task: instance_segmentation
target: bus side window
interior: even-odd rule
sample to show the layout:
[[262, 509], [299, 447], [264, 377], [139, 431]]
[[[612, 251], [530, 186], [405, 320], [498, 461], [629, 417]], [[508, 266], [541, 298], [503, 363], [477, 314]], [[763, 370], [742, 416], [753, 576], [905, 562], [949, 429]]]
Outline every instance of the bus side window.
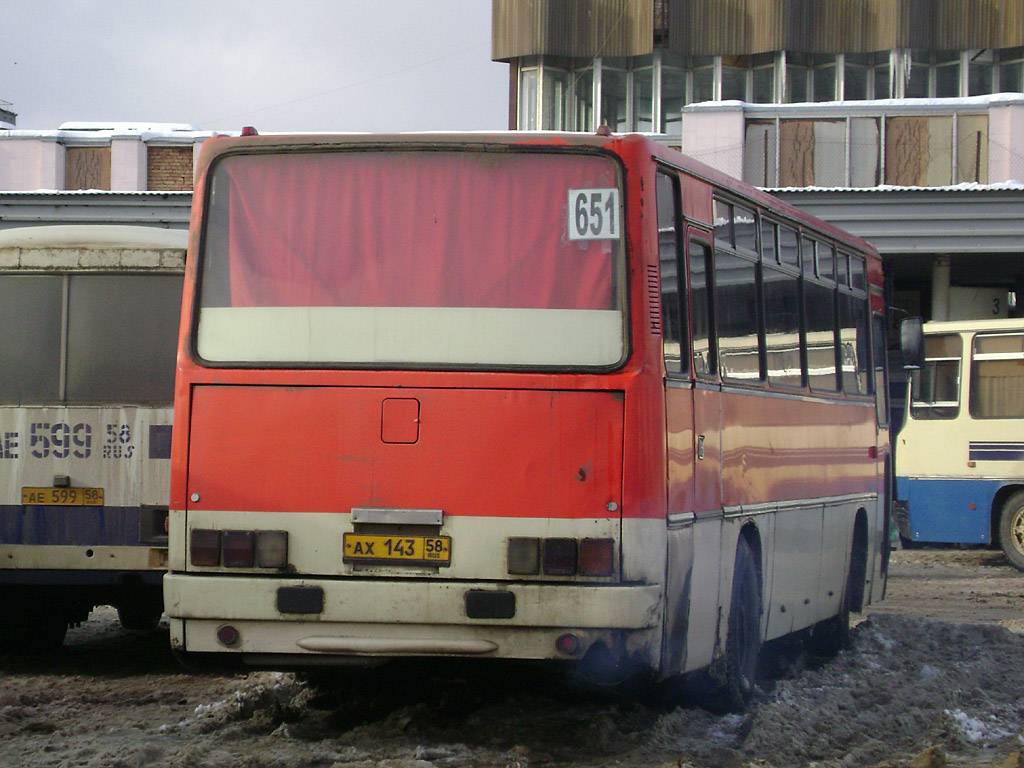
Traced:
[[869, 393], [869, 317], [866, 287], [856, 287], [864, 283], [862, 277], [865, 271], [864, 259], [840, 251], [837, 267], [840, 353], [843, 386], [846, 393], [864, 395]]
[[714, 308], [709, 280], [712, 273], [712, 250], [708, 243], [691, 239], [689, 243], [688, 256], [691, 311], [693, 327], [692, 331], [693, 361], [694, 370], [700, 377], [717, 377], [717, 358], [713, 333], [714, 321]]
[[970, 384], [970, 415], [977, 419], [1024, 419], [1024, 334], [1007, 333], [1003, 334], [979, 334], [974, 337], [972, 356], [972, 368]]
[[[815, 262], [813, 271], [804, 270], [804, 311], [809, 383], [812, 391], [833, 392], [838, 390], [835, 302], [836, 298], [834, 249], [827, 244], [815, 241]], [[803, 264], [808, 265], [808, 257], [805, 250]]]
[[678, 179], [663, 171], [659, 171], [656, 178], [656, 200], [658, 216], [658, 249], [660, 269], [661, 321], [665, 366], [668, 375], [684, 373], [688, 368], [682, 356], [684, 318], [680, 297], [684, 295], [683, 272], [679, 269], [680, 259], [680, 229], [679, 225], [680, 195]]
[[920, 420], [951, 419], [958, 417], [960, 408], [959, 399], [962, 348], [962, 339], [958, 334], [930, 335], [925, 337], [925, 363], [923, 368], [912, 374], [910, 414], [912, 418]]

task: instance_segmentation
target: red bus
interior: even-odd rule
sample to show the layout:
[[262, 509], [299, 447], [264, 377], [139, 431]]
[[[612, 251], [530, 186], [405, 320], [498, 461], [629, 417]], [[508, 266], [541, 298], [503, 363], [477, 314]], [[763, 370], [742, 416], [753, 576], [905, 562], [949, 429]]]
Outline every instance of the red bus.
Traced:
[[887, 559], [888, 432], [884, 366], [882, 267], [877, 253], [865, 242], [642, 136], [539, 134], [394, 136], [245, 136], [207, 141], [200, 159], [189, 248], [176, 389], [166, 606], [174, 649], [184, 654], [230, 655], [252, 664], [322, 664], [369, 657], [452, 656], [563, 660], [593, 670], [645, 669], [661, 678], [704, 668], [727, 705], [741, 708], [750, 696], [760, 646], [769, 639], [804, 631], [824, 645], [842, 643], [851, 611], [883, 596]]

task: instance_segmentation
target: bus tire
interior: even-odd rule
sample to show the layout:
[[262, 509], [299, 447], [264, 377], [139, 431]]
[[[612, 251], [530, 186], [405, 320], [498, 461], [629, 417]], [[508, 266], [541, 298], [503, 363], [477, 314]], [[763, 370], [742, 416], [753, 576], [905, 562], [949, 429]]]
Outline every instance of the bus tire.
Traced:
[[741, 712], [747, 709], [753, 697], [761, 645], [760, 638], [761, 598], [758, 571], [754, 555], [746, 538], [741, 537], [737, 547], [725, 651], [725, 681], [719, 690], [718, 698], [721, 708], [731, 712]]
[[1018, 491], [1008, 498], [1001, 511], [999, 527], [999, 536], [1002, 549], [1010, 563], [1019, 570], [1024, 571], [1024, 491]]

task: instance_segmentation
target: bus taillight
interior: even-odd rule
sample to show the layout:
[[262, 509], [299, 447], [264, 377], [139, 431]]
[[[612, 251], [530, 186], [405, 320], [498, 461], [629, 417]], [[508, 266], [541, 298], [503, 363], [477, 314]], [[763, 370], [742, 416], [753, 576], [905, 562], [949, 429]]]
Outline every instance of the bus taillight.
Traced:
[[614, 572], [614, 543], [612, 539], [583, 539], [580, 543], [580, 573], [584, 576], [611, 576]]
[[195, 566], [216, 566], [220, 565], [221, 535], [219, 530], [195, 529], [191, 531], [189, 546], [191, 564]]
[[287, 566], [288, 556], [288, 532], [278, 530], [264, 531], [192, 529], [190, 536], [190, 563], [194, 566], [217, 566], [222, 564], [226, 567], [239, 568], [249, 568], [282, 569]]

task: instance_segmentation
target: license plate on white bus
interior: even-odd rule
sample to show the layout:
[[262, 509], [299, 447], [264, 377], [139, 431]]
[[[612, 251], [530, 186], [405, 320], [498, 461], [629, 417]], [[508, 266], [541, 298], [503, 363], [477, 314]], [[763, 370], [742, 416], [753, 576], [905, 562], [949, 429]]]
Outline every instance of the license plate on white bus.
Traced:
[[366, 534], [346, 533], [343, 538], [343, 561], [348, 563], [405, 564], [448, 566], [451, 560], [451, 538], [447, 536], [403, 536], [380, 534]]
[[60, 506], [102, 506], [104, 502], [104, 490], [99, 488], [41, 487], [22, 487], [22, 505]]

